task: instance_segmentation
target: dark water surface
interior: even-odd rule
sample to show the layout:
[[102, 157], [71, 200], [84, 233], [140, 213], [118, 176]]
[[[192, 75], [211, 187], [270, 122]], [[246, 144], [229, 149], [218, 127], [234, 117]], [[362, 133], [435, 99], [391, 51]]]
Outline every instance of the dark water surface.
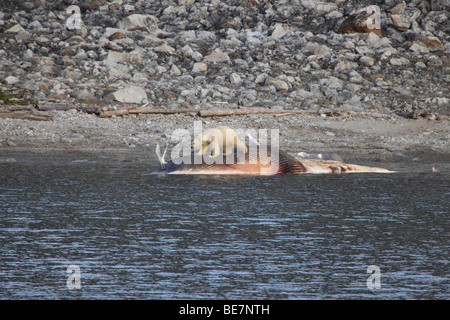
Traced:
[[[149, 175], [152, 170], [147, 163], [94, 162], [81, 160], [64, 162], [38, 161], [0, 163], [0, 299], [363, 299], [450, 299], [449, 261], [449, 165], [440, 163], [440, 172], [431, 173], [431, 165], [424, 166], [418, 163], [394, 164], [399, 172], [388, 174], [294, 175], [267, 177], [165, 176]], [[81, 290], [69, 290], [66, 283], [69, 276], [66, 272], [69, 265], [79, 266]], [[380, 267], [380, 289], [369, 289], [367, 268], [372, 265]]]

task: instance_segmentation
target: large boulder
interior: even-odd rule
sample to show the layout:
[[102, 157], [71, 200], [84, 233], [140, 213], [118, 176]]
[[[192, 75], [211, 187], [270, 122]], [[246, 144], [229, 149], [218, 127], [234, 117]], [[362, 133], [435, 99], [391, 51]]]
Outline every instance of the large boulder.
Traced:
[[110, 94], [111, 98], [119, 102], [126, 103], [145, 103], [149, 100], [147, 100], [147, 95], [144, 89], [140, 87], [136, 86], [130, 86], [125, 88], [115, 91]]
[[158, 29], [157, 20], [156, 16], [151, 15], [133, 14], [126, 17], [119, 22], [119, 28], [123, 30], [130, 31], [134, 31], [139, 30], [144, 31], [151, 32]]

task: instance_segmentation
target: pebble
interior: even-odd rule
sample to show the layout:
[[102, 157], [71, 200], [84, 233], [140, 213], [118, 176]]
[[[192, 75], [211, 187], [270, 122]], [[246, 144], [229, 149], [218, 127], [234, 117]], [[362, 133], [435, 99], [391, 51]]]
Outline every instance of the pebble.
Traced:
[[270, 77], [268, 77], [265, 82], [265, 86], [266, 85], [270, 86], [271, 85], [275, 87], [276, 91], [287, 91], [289, 90], [289, 86], [287, 82], [282, 80]]
[[390, 64], [394, 66], [401, 66], [409, 63], [409, 60], [403, 57], [399, 57], [401, 58], [394, 58], [390, 59]]
[[155, 52], [164, 54], [171, 55], [175, 53], [175, 49], [171, 47], [164, 43], [165, 44], [160, 45], [153, 49]]
[[192, 70], [192, 71], [194, 74], [203, 72], [207, 71], [208, 67], [207, 64], [206, 64], [202, 62], [196, 62], [198, 63], [194, 63]]
[[230, 80], [231, 84], [236, 85], [240, 84], [242, 81], [242, 79], [239, 74], [236, 73], [232, 73], [230, 76]]
[[359, 60], [360, 63], [366, 66], [372, 67], [375, 63], [375, 59], [371, 57], [367, 56], [362, 56]]
[[9, 85], [13, 85], [19, 83], [20, 81], [20, 79], [14, 76], [9, 76], [5, 78], [5, 83]]
[[426, 67], [425, 63], [424, 63], [420, 61], [416, 63], [415, 64], [415, 68], [420, 70], [421, 69], [425, 69]]
[[420, 43], [416, 42], [415, 42], [409, 47], [409, 51], [410, 50], [416, 53], [429, 53], [430, 51], [426, 46]]

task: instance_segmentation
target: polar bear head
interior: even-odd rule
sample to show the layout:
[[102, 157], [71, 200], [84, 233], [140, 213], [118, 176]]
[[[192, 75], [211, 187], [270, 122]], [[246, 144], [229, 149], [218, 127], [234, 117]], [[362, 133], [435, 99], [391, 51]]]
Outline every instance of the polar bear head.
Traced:
[[247, 147], [238, 137], [234, 130], [226, 126], [221, 126], [217, 128], [206, 129], [194, 140], [193, 145], [193, 149], [199, 149], [199, 155], [209, 154], [213, 157], [216, 157], [222, 153], [225, 155], [227, 155], [233, 152], [235, 148], [244, 152], [245, 154], [247, 151]]

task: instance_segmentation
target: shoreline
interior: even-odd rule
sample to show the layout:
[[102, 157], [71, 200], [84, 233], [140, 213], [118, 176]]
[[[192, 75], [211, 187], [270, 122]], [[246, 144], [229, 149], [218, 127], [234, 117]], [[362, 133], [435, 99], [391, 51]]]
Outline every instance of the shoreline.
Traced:
[[202, 129], [223, 125], [236, 129], [280, 129], [280, 148], [294, 155], [300, 152], [320, 153], [324, 156], [330, 153], [338, 154], [344, 162], [376, 162], [380, 163], [401, 162], [448, 162], [450, 158], [448, 147], [449, 128], [447, 119], [439, 120], [418, 120], [406, 119], [395, 115], [379, 119], [372, 116], [350, 115], [331, 116], [311, 115], [253, 115], [204, 118], [188, 114], [178, 115], [129, 115], [122, 117], [101, 118], [78, 111], [58, 111], [53, 113], [54, 121], [34, 121], [11, 119], [0, 119], [0, 157], [4, 163], [8, 158], [21, 159], [40, 159], [42, 154], [55, 159], [75, 160], [84, 154], [87, 159], [115, 159], [121, 161], [145, 161], [157, 163], [155, 148], [157, 143], [163, 146], [169, 145], [169, 152], [176, 143], [176, 138], [173, 134], [175, 129], [186, 129], [192, 132], [194, 121], [202, 121]]

